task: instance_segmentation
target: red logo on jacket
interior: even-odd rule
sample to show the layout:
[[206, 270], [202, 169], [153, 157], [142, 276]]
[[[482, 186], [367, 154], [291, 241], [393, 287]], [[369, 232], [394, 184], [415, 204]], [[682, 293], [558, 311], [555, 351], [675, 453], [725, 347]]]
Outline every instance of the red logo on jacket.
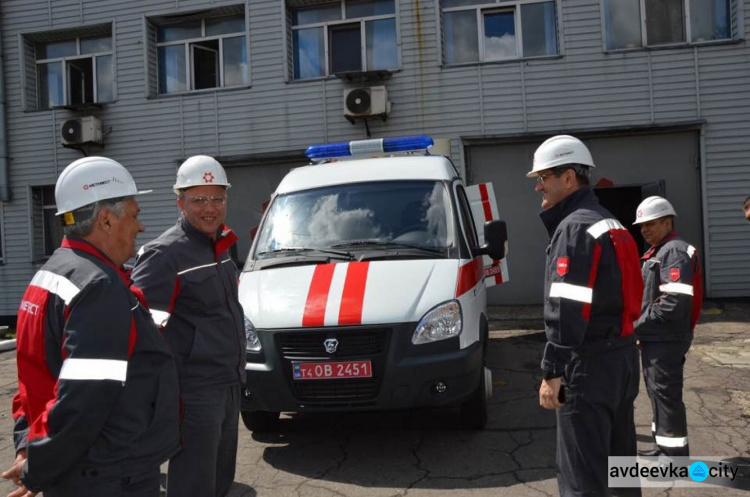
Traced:
[[680, 280], [680, 269], [678, 268], [670, 268], [669, 275], [670, 280], [675, 282]]
[[562, 277], [568, 273], [569, 269], [569, 261], [570, 263], [569, 257], [565, 256], [567, 257], [562, 257], [558, 258], [557, 263], [557, 271], [558, 275]]

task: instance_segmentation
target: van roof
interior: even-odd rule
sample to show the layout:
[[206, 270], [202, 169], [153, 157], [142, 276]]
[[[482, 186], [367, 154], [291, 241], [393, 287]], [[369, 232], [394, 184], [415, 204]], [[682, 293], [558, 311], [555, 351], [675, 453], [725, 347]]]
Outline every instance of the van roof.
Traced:
[[450, 180], [457, 177], [456, 170], [450, 161], [443, 156], [398, 156], [362, 159], [345, 160], [301, 167], [293, 170], [284, 177], [276, 190], [276, 194], [284, 194], [292, 192], [340, 184], [394, 180], [398, 181], [407, 180]]

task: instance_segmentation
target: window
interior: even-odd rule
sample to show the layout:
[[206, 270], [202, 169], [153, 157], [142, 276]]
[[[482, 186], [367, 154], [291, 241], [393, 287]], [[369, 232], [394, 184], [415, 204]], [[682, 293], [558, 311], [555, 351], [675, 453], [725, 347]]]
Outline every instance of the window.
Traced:
[[293, 79], [306, 79], [322, 77], [332, 74], [351, 72], [398, 69], [397, 36], [395, 8], [395, 0], [340, 0], [333, 3], [324, 3], [316, 5], [291, 8]]
[[[606, 49], [624, 49], [648, 46], [670, 45], [691, 42], [697, 43], [715, 40], [730, 40], [734, 34], [732, 21], [735, 17], [735, 2], [731, 0], [604, 0]], [[641, 26], [646, 26], [645, 33]]]
[[33, 256], [34, 260], [42, 260], [50, 256], [60, 246], [64, 232], [59, 216], [55, 216], [56, 206], [54, 193], [55, 189], [54, 185], [46, 186], [32, 187], [32, 212], [33, 244]]
[[236, 7], [228, 14], [217, 16], [209, 14], [180, 16], [180, 21], [157, 19], [155, 27], [158, 74], [158, 94], [164, 94], [216, 88], [249, 86], [249, 72], [245, 18], [244, 11], [237, 12]]
[[456, 189], [458, 196], [458, 202], [461, 214], [463, 225], [463, 230], [470, 250], [475, 247], [479, 247], [479, 242], [474, 223], [474, 219], [471, 213], [470, 203], [466, 195], [464, 188], [459, 184]]
[[442, 0], [443, 38], [443, 59], [445, 64], [453, 64], [494, 61], [521, 58], [550, 56], [559, 54], [555, 1], [547, 1], [521, 0], [517, 1], [495, 0]]
[[[92, 103], [110, 102], [114, 100], [113, 53], [113, 43], [110, 24], [84, 28], [51, 32], [27, 34], [24, 38], [27, 64], [25, 65], [27, 82], [26, 107], [30, 109], [46, 109], [63, 106], [75, 106]], [[28, 84], [32, 78], [36, 79], [36, 84]]]

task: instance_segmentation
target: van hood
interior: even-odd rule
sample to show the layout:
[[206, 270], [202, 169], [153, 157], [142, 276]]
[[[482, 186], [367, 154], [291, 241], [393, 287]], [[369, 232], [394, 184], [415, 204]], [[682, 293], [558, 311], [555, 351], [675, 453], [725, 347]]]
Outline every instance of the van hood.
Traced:
[[245, 313], [256, 328], [262, 329], [358, 325], [416, 322], [427, 312], [438, 304], [455, 298], [460, 261], [453, 259], [429, 260], [411, 260], [352, 262], [274, 268], [241, 273], [239, 289], [239, 297]]

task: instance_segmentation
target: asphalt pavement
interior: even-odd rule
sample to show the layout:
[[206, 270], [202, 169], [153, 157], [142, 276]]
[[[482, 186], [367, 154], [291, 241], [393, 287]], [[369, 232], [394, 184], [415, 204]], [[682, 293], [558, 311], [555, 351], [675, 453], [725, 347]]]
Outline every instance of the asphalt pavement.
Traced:
[[[497, 308], [491, 309], [492, 325], [488, 364], [493, 371], [494, 395], [490, 402], [490, 419], [484, 432], [459, 429], [457, 409], [425, 409], [403, 412], [283, 415], [277, 433], [253, 435], [241, 426], [237, 471], [230, 497], [339, 496], [523, 496], [558, 495], [555, 477], [555, 416], [538, 406], [539, 362], [544, 342], [538, 308]], [[720, 457], [741, 462], [741, 475], [734, 488], [694, 489], [644, 489], [643, 495], [688, 496], [719, 495], [723, 496], [748, 495], [750, 480], [750, 301], [707, 304], [696, 331], [694, 342], [686, 362], [685, 401], [687, 407], [691, 454]], [[0, 466], [8, 467], [13, 459], [11, 401], [16, 388], [14, 351], [0, 353]], [[636, 405], [636, 419], [639, 448], [650, 447], [651, 408], [642, 382]], [[1, 482], [0, 496], [14, 488], [9, 482]]]

